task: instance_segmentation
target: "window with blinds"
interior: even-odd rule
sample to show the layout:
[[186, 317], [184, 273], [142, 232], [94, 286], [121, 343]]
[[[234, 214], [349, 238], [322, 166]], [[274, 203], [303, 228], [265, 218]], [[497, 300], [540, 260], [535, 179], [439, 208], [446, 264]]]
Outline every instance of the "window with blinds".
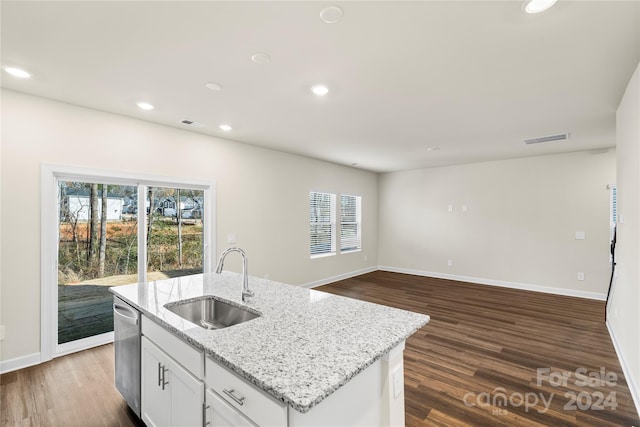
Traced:
[[341, 252], [361, 250], [361, 196], [341, 195], [340, 228], [340, 248]]
[[609, 185], [610, 195], [610, 224], [611, 238], [613, 238], [613, 231], [617, 223], [617, 189], [615, 185]]
[[310, 254], [311, 258], [336, 254], [336, 195], [334, 194], [315, 192], [310, 192], [309, 204], [310, 220]]
[[[609, 185], [608, 187], [610, 191], [610, 240], [614, 241], [613, 240], [616, 226], [618, 220], [617, 209], [617, 190], [616, 185]], [[613, 260], [613, 256], [610, 252], [609, 257], [609, 261], [612, 262]]]

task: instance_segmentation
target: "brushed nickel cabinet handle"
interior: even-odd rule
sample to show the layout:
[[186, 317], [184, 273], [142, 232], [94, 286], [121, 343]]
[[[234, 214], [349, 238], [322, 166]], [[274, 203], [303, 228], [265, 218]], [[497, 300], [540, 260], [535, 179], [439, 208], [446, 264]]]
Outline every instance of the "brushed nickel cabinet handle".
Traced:
[[202, 406], [202, 413], [203, 427], [207, 427], [206, 426], [211, 424], [211, 422], [207, 421], [207, 410], [211, 407], [205, 404], [207, 403], [203, 403]]
[[243, 405], [244, 403], [245, 397], [241, 396], [237, 396], [234, 394], [235, 390], [233, 389], [227, 390], [229, 389], [223, 389], [223, 392], [237, 403], [240, 405]]
[[163, 367], [162, 368], [162, 390], [165, 390], [165, 386], [169, 384], [169, 382], [167, 381], [165, 381], [165, 376], [166, 372], [170, 369]]

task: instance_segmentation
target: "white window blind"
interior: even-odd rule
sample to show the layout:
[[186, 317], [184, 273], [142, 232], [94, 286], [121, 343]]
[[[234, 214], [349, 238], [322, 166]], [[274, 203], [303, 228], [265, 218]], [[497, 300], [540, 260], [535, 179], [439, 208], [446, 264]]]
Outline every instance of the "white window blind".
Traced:
[[336, 254], [336, 195], [334, 194], [315, 192], [310, 192], [309, 206], [310, 218], [310, 254], [312, 258], [320, 256], [331, 255]]
[[611, 222], [612, 228], [617, 222], [617, 190], [616, 186], [611, 186]]
[[[608, 187], [610, 191], [610, 240], [613, 241], [615, 230], [616, 225], [618, 220], [617, 209], [617, 190], [616, 185], [609, 185]], [[612, 262], [613, 260], [613, 256], [610, 252], [609, 257], [609, 261]]]
[[361, 248], [361, 196], [341, 195], [341, 207], [340, 238], [340, 248], [341, 252], [360, 250]]

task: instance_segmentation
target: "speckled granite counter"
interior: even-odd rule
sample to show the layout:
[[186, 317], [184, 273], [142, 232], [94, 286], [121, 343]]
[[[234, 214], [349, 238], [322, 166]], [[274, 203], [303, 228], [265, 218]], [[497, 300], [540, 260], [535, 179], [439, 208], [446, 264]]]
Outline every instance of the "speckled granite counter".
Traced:
[[[223, 271], [220, 275], [215, 274], [197, 275], [110, 288], [111, 292], [130, 303], [152, 319], [277, 399], [303, 413], [309, 410], [404, 340], [429, 321], [429, 316], [266, 280], [250, 277], [249, 286], [256, 294], [245, 303], [241, 302], [242, 275]], [[261, 317], [225, 329], [207, 330], [185, 320], [165, 308], [166, 303], [201, 297], [205, 295], [212, 295], [240, 305], [246, 305], [260, 312]]]

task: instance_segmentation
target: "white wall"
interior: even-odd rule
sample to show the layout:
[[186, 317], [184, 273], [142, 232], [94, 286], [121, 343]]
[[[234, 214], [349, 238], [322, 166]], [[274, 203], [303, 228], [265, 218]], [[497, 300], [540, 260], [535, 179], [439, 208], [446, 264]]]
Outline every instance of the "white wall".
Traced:
[[[492, 284], [509, 286], [604, 299], [609, 281], [609, 192], [606, 186], [615, 182], [616, 158], [614, 149], [605, 152], [582, 152], [381, 174], [379, 184], [379, 262], [385, 269]], [[575, 231], [585, 231], [586, 240], [575, 240]], [[585, 272], [585, 281], [577, 281], [577, 272]], [[453, 205], [453, 213], [448, 212], [448, 205]], [[446, 265], [450, 258], [454, 266]]]
[[640, 147], [640, 64], [629, 83], [617, 112], [617, 189], [619, 222], [617, 234], [616, 257], [616, 280], [613, 288], [608, 311], [608, 325], [625, 372], [626, 379], [635, 401], [636, 407], [640, 412]]
[[[1, 342], [0, 361], [38, 354], [40, 342], [40, 211], [40, 189], [40, 164], [47, 163], [157, 175], [212, 180], [217, 181], [217, 248], [220, 253], [226, 246], [227, 233], [237, 233], [237, 245], [247, 250], [250, 274], [261, 277], [268, 273], [273, 280], [296, 284], [307, 284], [377, 266], [377, 174], [306, 158], [233, 142], [4, 90], [2, 94], [1, 201], [1, 247], [0, 324], [6, 326], [6, 340]], [[361, 195], [363, 206], [363, 252], [309, 260], [308, 194], [310, 190]], [[224, 267], [239, 268], [240, 262], [230, 258]]]

